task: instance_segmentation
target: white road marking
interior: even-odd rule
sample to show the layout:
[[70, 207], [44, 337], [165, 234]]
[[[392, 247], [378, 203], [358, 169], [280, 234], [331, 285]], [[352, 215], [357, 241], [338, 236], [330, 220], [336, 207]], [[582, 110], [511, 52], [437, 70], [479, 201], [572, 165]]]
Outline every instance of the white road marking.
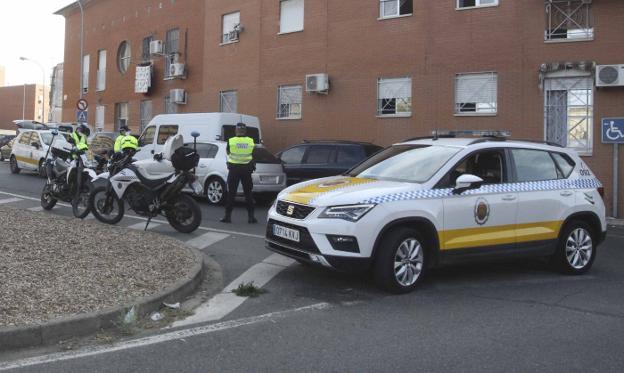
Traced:
[[209, 232], [197, 237], [186, 241], [186, 244], [199, 250], [202, 250], [213, 244], [218, 242], [229, 237], [231, 235], [222, 233], [214, 232]]
[[56, 363], [64, 361], [72, 360], [136, 348], [153, 345], [170, 341], [181, 340], [191, 337], [204, 335], [217, 332], [270, 321], [290, 316], [301, 312], [323, 310], [327, 309], [332, 306], [328, 303], [318, 303], [309, 306], [288, 310], [269, 313], [261, 315], [192, 328], [173, 331], [162, 334], [132, 340], [124, 341], [108, 346], [92, 346], [80, 350], [50, 354], [9, 362], [0, 362], [0, 371]]
[[5, 204], [17, 202], [24, 200], [20, 198], [7, 198], [5, 199], [0, 199], [0, 204]]
[[[145, 222], [142, 222], [128, 226], [127, 228], [141, 231], [145, 230], [146, 223]], [[151, 223], [151, 221], [147, 229], [150, 230], [151, 230], [161, 225], [162, 224], [155, 223]]]
[[289, 266], [295, 261], [277, 254], [272, 254], [262, 262], [254, 265], [224, 288], [222, 292], [214, 296], [207, 302], [201, 305], [195, 310], [195, 314], [185, 319], [173, 323], [173, 327], [190, 325], [199, 323], [219, 320], [236, 309], [248, 298], [235, 295], [232, 291], [242, 283], [246, 283], [253, 282], [256, 286], [261, 287], [266, 284], [278, 274]]
[[27, 210], [34, 212], [40, 212], [44, 210], [43, 207], [39, 206], [35, 206], [35, 207], [28, 208]]
[[[212, 232], [218, 232], [233, 235], [262, 239], [266, 238], [262, 235], [234, 231], [212, 228], [201, 226], [197, 229]], [[0, 194], [2, 194], [20, 198], [39, 202], [41, 198], [35, 198], [17, 194], [0, 191]], [[143, 217], [127, 214], [123, 217], [145, 221], [148, 219]], [[162, 224], [168, 224], [168, 222], [163, 220], [153, 219], [152, 218], [151, 222]], [[71, 209], [71, 205], [61, 203], [57, 203], [57, 206], [70, 207]]]

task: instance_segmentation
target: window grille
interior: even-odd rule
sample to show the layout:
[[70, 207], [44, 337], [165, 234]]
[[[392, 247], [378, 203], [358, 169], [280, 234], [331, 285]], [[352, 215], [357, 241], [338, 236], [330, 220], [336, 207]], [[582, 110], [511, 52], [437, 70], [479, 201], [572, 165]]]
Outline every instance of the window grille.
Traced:
[[594, 30], [591, 10], [592, 0], [545, 0], [546, 27], [545, 36], [545, 41], [568, 40], [584, 40], [593, 39], [594, 35]]
[[165, 48], [165, 78], [171, 77], [171, 65], [177, 62], [180, 51], [179, 43], [180, 33], [178, 27], [167, 31], [166, 35]]
[[277, 118], [282, 119], [300, 119], [302, 115], [302, 85], [291, 85], [289, 86], [280, 86], [278, 89], [278, 99]]
[[412, 14], [413, 8], [413, 4], [412, 0], [380, 0], [380, 18], [390, 18], [399, 16], [404, 15]]
[[237, 113], [237, 91], [232, 90], [228, 91], [220, 91], [220, 112], [231, 113]]
[[119, 70], [123, 75], [127, 72], [130, 64], [131, 52], [130, 44], [126, 41], [123, 41], [120, 45], [118, 51], [117, 61]]
[[149, 61], [151, 57], [150, 52], [150, 44], [153, 40], [153, 36], [148, 36], [142, 39], [142, 52], [141, 57], [143, 62]]

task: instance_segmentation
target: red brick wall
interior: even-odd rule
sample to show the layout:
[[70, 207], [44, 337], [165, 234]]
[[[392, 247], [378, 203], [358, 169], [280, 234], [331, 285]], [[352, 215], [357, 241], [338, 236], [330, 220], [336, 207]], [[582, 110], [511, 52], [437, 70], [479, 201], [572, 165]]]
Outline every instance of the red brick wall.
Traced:
[[24, 99], [24, 85], [14, 86], [0, 87], [0, 129], [16, 130], [13, 120], [22, 119], [23, 103], [25, 102], [25, 111], [24, 118], [33, 120], [35, 116], [36, 104], [35, 88], [40, 88], [40, 86], [32, 85], [26, 85], [26, 90], [25, 101]]

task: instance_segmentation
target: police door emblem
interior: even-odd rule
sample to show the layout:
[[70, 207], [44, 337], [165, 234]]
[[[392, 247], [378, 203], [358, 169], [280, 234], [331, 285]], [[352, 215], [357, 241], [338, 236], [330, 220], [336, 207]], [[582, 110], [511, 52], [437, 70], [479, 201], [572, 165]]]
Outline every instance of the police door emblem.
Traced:
[[292, 216], [294, 212], [295, 206], [293, 205], [289, 205], [287, 211], [287, 215]]
[[490, 207], [487, 201], [483, 198], [478, 198], [475, 204], [474, 212], [474, 216], [476, 223], [480, 225], [484, 225], [488, 221], [490, 213]]

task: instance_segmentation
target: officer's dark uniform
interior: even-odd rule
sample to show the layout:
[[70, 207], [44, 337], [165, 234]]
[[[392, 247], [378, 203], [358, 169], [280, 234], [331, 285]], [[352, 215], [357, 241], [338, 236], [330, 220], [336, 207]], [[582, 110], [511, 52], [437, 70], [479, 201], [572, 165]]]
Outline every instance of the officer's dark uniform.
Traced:
[[254, 206], [252, 194], [253, 183], [251, 176], [255, 168], [253, 160], [253, 150], [255, 146], [253, 139], [245, 136], [246, 126], [242, 123], [238, 123], [236, 127], [236, 132], [237, 136], [229, 139], [227, 149], [228, 157], [227, 164], [228, 168], [227, 189], [227, 198], [225, 215], [221, 222], [227, 223], [231, 223], [231, 213], [233, 209], [234, 200], [237, 192], [239, 182], [241, 182], [243, 187], [248, 213], [248, 223], [258, 223], [254, 216]]

